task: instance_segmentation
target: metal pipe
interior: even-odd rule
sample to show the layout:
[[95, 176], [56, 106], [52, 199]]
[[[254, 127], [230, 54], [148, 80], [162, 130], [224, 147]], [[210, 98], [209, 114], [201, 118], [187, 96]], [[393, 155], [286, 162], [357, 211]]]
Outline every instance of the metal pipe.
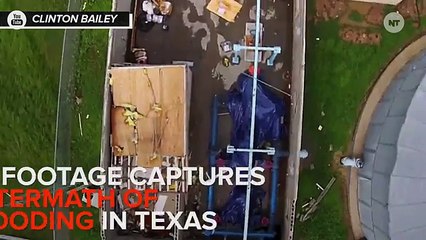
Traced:
[[[211, 167], [214, 167], [216, 163], [217, 140], [218, 126], [218, 114], [219, 104], [218, 97], [216, 94], [213, 99], [212, 107], [211, 126], [211, 134], [210, 145], [209, 164], [210, 166], [209, 175], [211, 175]], [[208, 187], [208, 205], [207, 207], [209, 211], [212, 211], [214, 207], [214, 184]]]
[[[256, 108], [257, 96], [257, 85], [259, 57], [259, 50], [260, 30], [261, 4], [261, 0], [257, 0], [256, 5], [256, 19], [255, 48], [254, 65], [253, 82], [252, 101], [252, 105], [251, 112], [252, 110], [251, 118], [250, 141], [250, 149], [254, 148], [255, 121]], [[251, 173], [248, 176], [248, 182], [246, 194], [245, 213], [244, 229], [243, 240], [247, 240], [248, 236], [249, 220], [250, 207], [251, 193]], [[253, 152], [249, 152], [249, 174], [252, 170], [253, 158]]]
[[272, 181], [271, 191], [270, 204], [269, 225], [269, 231], [273, 231], [274, 229], [277, 204], [277, 197], [279, 189], [278, 190], [279, 174], [279, 170], [280, 154], [278, 153], [273, 156]]
[[[256, 50], [256, 48], [255, 46], [246, 46], [242, 45], [238, 48], [241, 50]], [[261, 51], [273, 51], [277, 48], [273, 47], [257, 47], [258, 50]]]

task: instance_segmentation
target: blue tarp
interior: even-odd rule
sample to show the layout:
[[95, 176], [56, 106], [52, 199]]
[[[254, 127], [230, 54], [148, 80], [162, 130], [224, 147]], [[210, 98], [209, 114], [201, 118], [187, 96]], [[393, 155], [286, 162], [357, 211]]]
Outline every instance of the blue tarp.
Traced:
[[[272, 142], [282, 140], [285, 135], [285, 128], [282, 122], [284, 118], [285, 110], [284, 101], [278, 97], [266, 86], [258, 82], [257, 91], [255, 129], [255, 148], [260, 146], [265, 142]], [[251, 116], [253, 81], [252, 77], [248, 71], [239, 75], [235, 87], [228, 94], [227, 104], [233, 123], [231, 139], [231, 145], [237, 148], [249, 148], [250, 140]], [[237, 152], [232, 154], [231, 167], [248, 167], [248, 153]], [[263, 81], [261, 74], [258, 79]]]
[[[231, 193], [231, 195], [222, 212], [222, 219], [225, 224], [229, 224], [233, 225], [237, 224], [244, 225], [245, 208], [246, 200], [246, 195], [247, 191], [246, 186], [236, 186]], [[253, 187], [251, 191], [250, 212], [250, 226], [260, 226], [260, 218], [262, 206], [262, 202], [265, 196], [266, 196], [266, 192], [260, 187]]]

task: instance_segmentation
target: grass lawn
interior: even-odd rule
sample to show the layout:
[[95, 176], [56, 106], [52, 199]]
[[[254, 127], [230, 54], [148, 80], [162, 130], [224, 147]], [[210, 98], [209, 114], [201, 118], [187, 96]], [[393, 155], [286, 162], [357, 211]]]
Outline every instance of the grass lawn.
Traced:
[[349, 19], [356, 22], [363, 22], [364, 20], [364, 16], [357, 11], [353, 10], [352, 10], [349, 16]]
[[[2, 111], [0, 130], [0, 167], [9, 166], [31, 166], [37, 168], [44, 166], [53, 166], [56, 115], [59, 79], [63, 34], [63, 30], [1, 30], [0, 35], [0, 56], [4, 59], [0, 63], [1, 74], [0, 79], [0, 107]], [[87, 168], [98, 165], [100, 148], [104, 74], [105, 70], [108, 32], [104, 30], [83, 30], [81, 34], [80, 50], [77, 54], [76, 92], [83, 100], [80, 108], [76, 108], [73, 121], [72, 165]], [[46, 0], [38, 2], [31, 0], [0, 0], [0, 10], [25, 10], [62, 11], [67, 9], [67, 1], [59, 0]], [[10, 234], [35, 240], [40, 239], [52, 239], [51, 231], [36, 231], [26, 230], [17, 232], [8, 229], [1, 231], [1, 234]], [[83, 232], [73, 232], [74, 238], [79, 239], [99, 239], [99, 228], [97, 211], [95, 211], [96, 228], [91, 231]], [[99, 1], [87, 0], [86, 10], [101, 11], [109, 11], [111, 7], [111, 1]], [[81, 112], [84, 137], [80, 136], [78, 125], [78, 112]]]
[[[71, 165], [77, 167], [82, 167], [88, 169], [99, 165], [100, 155], [103, 100], [103, 89], [105, 77], [105, 72], [108, 42], [108, 30], [82, 30], [80, 34], [79, 51], [77, 54], [77, 61], [75, 81], [76, 92], [76, 96], [82, 100], [79, 106], [74, 105], [74, 115], [72, 121], [73, 125], [72, 142], [71, 146], [72, 150], [72, 154]], [[100, 239], [99, 212], [95, 209], [89, 209], [94, 214], [95, 224], [95, 228], [89, 231], [72, 231], [72, 239], [92, 239], [90, 240]], [[92, 1], [87, 1], [85, 11], [111, 11], [111, 1]], [[79, 112], [81, 117], [83, 137], [81, 136], [79, 122]]]
[[[382, 34], [383, 38], [380, 46], [355, 45], [343, 41], [338, 37], [339, 25], [335, 20], [330, 22], [308, 23], [306, 90], [304, 108], [304, 134], [310, 143], [309, 149], [314, 157], [313, 162], [315, 166], [314, 170], [307, 169], [302, 172], [299, 185], [299, 193], [298, 210], [311, 197], [317, 197], [320, 191], [316, 189], [315, 182], [325, 186], [333, 175], [339, 175], [328, 166], [332, 162], [333, 152], [329, 152], [329, 145], [333, 146], [334, 151], [344, 151], [349, 142], [364, 100], [368, 94], [369, 89], [378, 77], [381, 71], [403, 46], [418, 37], [420, 30], [414, 28], [411, 23], [406, 22], [404, 29], [400, 33], [394, 34], [387, 33], [383, 28]], [[297, 223], [296, 230], [296, 239], [311, 240], [346, 240], [350, 230], [345, 223], [342, 184], [339, 180], [322, 202], [312, 218], [304, 223]], [[323, 131], [318, 130], [319, 125], [323, 125]], [[321, 116], [323, 111], [326, 116]]]
[[[11, 166], [21, 167], [30, 166], [37, 168], [44, 166], [53, 166], [55, 132], [55, 126], [59, 77], [61, 54], [62, 48], [63, 30], [0, 30], [0, 55], [2, 59], [0, 63], [0, 107], [2, 114], [0, 128], [0, 167]], [[42, 2], [36, 2], [32, 0], [0, 0], [0, 9], [5, 10], [66, 10], [66, 2], [59, 0], [46, 0]], [[28, 230], [16, 231], [5, 229], [1, 233], [46, 240], [51, 239], [51, 231], [32, 231]], [[12, 188], [17, 185], [3, 186], [3, 187]]]

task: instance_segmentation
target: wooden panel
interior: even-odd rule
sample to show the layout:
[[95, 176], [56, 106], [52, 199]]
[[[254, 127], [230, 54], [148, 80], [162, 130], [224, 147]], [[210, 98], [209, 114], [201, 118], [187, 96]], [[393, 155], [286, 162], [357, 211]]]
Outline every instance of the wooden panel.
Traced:
[[[183, 156], [187, 153], [185, 147], [186, 139], [187, 119], [185, 115], [186, 111], [186, 99], [187, 95], [186, 91], [185, 66], [151, 67], [137, 67], [113, 68], [111, 71], [113, 98], [113, 105], [118, 106], [125, 104], [131, 104], [137, 107], [137, 111], [145, 116], [137, 121], [138, 143], [136, 150], [138, 158], [139, 165], [146, 167], [151, 167], [161, 165], [161, 159], [151, 160], [155, 152], [157, 155], [178, 156]], [[153, 105], [158, 105], [162, 110], [157, 112], [153, 110]], [[113, 143], [120, 143], [119, 141], [127, 141], [128, 138], [122, 137]], [[122, 133], [113, 134], [112, 138], [122, 136]], [[123, 124], [125, 118], [121, 115]], [[129, 132], [123, 131], [123, 134], [129, 134]]]
[[117, 156], [123, 155], [125, 156], [132, 155], [136, 155], [136, 151], [135, 144], [131, 141], [134, 137], [134, 128], [130, 126], [125, 123], [125, 119], [123, 115], [124, 109], [122, 108], [112, 108], [111, 111], [112, 142], [112, 146], [117, 147], [121, 147], [123, 152], [119, 152], [115, 147], [114, 150], [114, 154]]

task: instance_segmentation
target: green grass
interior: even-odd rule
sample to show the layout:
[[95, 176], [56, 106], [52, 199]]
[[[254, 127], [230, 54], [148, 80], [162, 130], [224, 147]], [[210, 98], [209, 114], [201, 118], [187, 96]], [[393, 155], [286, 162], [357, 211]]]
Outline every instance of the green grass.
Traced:
[[[63, 31], [59, 30], [0, 30], [0, 54], [2, 61], [0, 61], [0, 111], [2, 112], [0, 128], [0, 167], [11, 166], [19, 167], [30, 166], [37, 168], [44, 166], [53, 166], [55, 132], [56, 106], [59, 74], [62, 45]], [[46, 0], [42, 2], [36, 2], [32, 0], [0, 0], [0, 9], [4, 10], [66, 10], [66, 3], [61, 0]], [[51, 239], [52, 234], [50, 230], [36, 231], [25, 230], [21, 231], [14, 231], [10, 229], [5, 229], [0, 233], [26, 237], [31, 236], [31, 239]], [[1, 187], [10, 188], [17, 187], [16, 183]], [[12, 209], [2, 209], [6, 212]]]
[[[101, 140], [101, 132], [103, 101], [103, 91], [105, 76], [108, 39], [108, 30], [81, 30], [80, 37], [79, 50], [77, 57], [75, 82], [76, 92], [76, 96], [82, 98], [82, 103], [78, 106], [74, 105], [72, 147], [72, 166], [81, 166], [87, 169], [99, 165]], [[111, 1], [92, 1], [87, 2], [85, 11], [107, 11], [111, 10]], [[78, 112], [81, 113], [83, 136], [80, 135]]]
[[[315, 23], [308, 23], [306, 90], [304, 108], [304, 134], [310, 143], [310, 151], [314, 157], [313, 162], [315, 166], [314, 170], [307, 169], [302, 172], [300, 180], [298, 208], [311, 197], [317, 197], [319, 193], [315, 186], [316, 181], [324, 187], [331, 177], [336, 174], [329, 166], [332, 160], [333, 152], [329, 152], [329, 146], [333, 145], [334, 151], [344, 151], [349, 142], [364, 100], [368, 94], [369, 89], [390, 60], [407, 44], [419, 36], [419, 30], [413, 28], [410, 22], [406, 22], [404, 29], [400, 33], [392, 34], [382, 31], [383, 40], [380, 46], [355, 45], [342, 41], [338, 35], [340, 25], [335, 21]], [[296, 239], [311, 240], [346, 240], [350, 229], [345, 225], [342, 187], [339, 180], [333, 187], [311, 219], [304, 223], [297, 223], [296, 230]], [[318, 131], [318, 125], [323, 125], [323, 131]], [[325, 116], [320, 115], [323, 110]]]
[[352, 10], [349, 16], [349, 19], [356, 22], [363, 22], [364, 20], [364, 16], [357, 11], [353, 10]]
[[[76, 96], [82, 99], [82, 103], [78, 106], [74, 106], [72, 146], [72, 155], [71, 164], [75, 167], [82, 167], [89, 169], [99, 165], [100, 155], [103, 100], [103, 89], [105, 77], [105, 72], [108, 42], [108, 30], [82, 30], [80, 34], [79, 51], [77, 54], [76, 73], [75, 80]], [[100, 239], [99, 212], [94, 208], [85, 210], [91, 211], [94, 215], [95, 225], [94, 229], [87, 231], [78, 231], [76, 230], [72, 232], [73, 239], [92, 239], [90, 240]], [[94, 1], [92, 0], [87, 2], [85, 11], [107, 11], [111, 10], [111, 1]], [[79, 123], [79, 112], [81, 115], [83, 135], [81, 137]]]
[[[63, 34], [63, 30], [1, 30], [0, 35], [0, 55], [3, 59], [0, 63], [0, 83], [2, 87], [0, 91], [0, 108], [2, 112], [0, 131], [0, 166], [14, 166], [18, 167], [29, 166], [36, 168], [53, 165], [55, 130], [59, 77]], [[83, 30], [81, 34], [80, 48], [77, 54], [76, 93], [83, 97], [83, 102], [79, 109], [75, 108], [75, 112], [73, 122], [72, 165], [88, 168], [98, 165], [100, 148], [104, 74], [105, 70], [107, 45], [107, 30]], [[59, 0], [46, 0], [42, 1], [24, 0], [0, 0], [0, 10], [32, 10], [55, 11], [66, 10], [67, 1]], [[50, 230], [36, 231], [27, 230], [17, 232], [7, 228], [1, 233], [34, 239], [51, 239], [52, 235]], [[95, 228], [90, 231], [73, 231], [73, 239], [99, 239], [98, 211], [91, 209], [94, 214]], [[111, 10], [111, 1], [97, 1], [89, 0], [86, 6], [86, 10], [107, 11]], [[82, 112], [84, 137], [81, 137], [78, 128], [78, 111]], [[91, 115], [87, 120], [86, 114]], [[11, 211], [10, 208], [2, 211]], [[17, 185], [13, 184], [7, 188]]]

